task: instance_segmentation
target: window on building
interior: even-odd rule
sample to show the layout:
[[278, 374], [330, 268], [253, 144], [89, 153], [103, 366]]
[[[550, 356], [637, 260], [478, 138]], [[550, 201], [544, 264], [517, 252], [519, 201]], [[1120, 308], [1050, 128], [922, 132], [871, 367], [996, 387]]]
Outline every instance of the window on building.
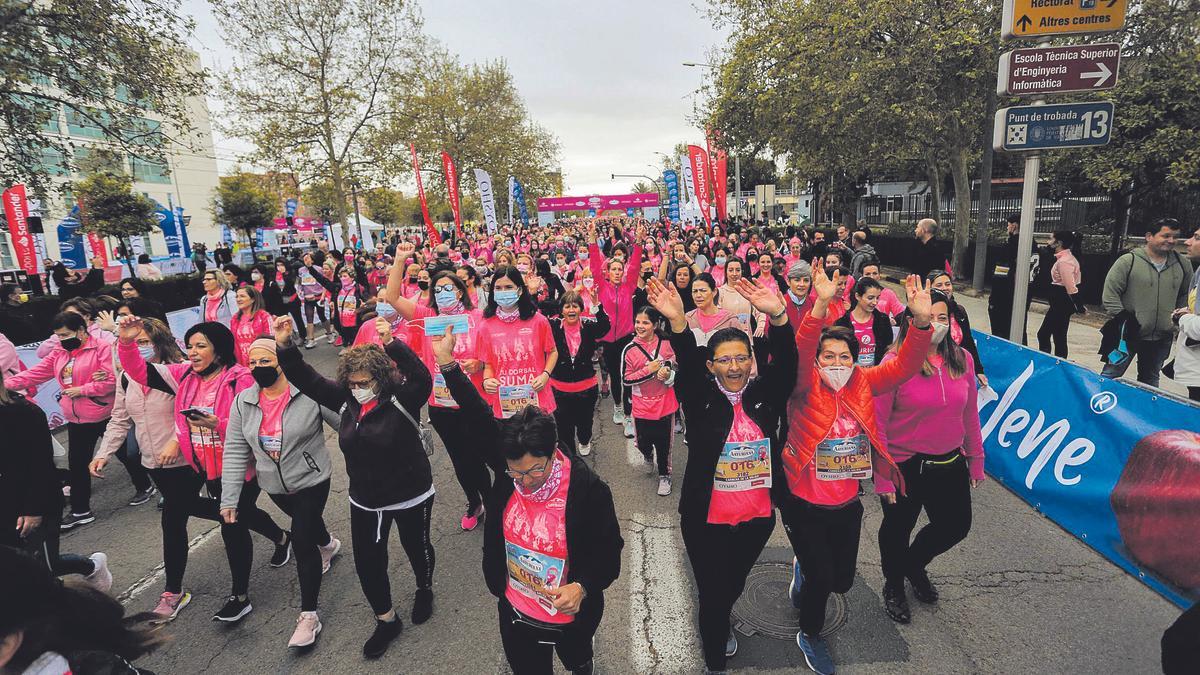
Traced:
[[77, 108], [73, 106], [67, 106], [66, 114], [69, 135], [80, 137], [99, 139], [105, 138], [105, 133], [101, 125], [109, 125], [109, 117], [104, 111], [90, 107]]
[[153, 147], [160, 147], [162, 143], [161, 123], [157, 121], [139, 117], [134, 118], [130, 126], [122, 131], [123, 138], [129, 143]]
[[130, 160], [133, 171], [133, 179], [137, 182], [167, 184], [171, 183], [170, 171], [167, 163], [131, 155]]
[[108, 172], [119, 174], [126, 174], [126, 169], [124, 159], [120, 153], [101, 148], [78, 147], [74, 148], [74, 163], [79, 174], [84, 176], [97, 173]]
[[71, 172], [67, 162], [65, 153], [59, 148], [53, 147], [46, 147], [41, 149], [41, 168], [48, 174], [52, 176], [68, 176]]
[[14, 95], [15, 102], [35, 116], [42, 131], [48, 132], [56, 135], [61, 133], [59, 122], [59, 104], [34, 96], [24, 95]]

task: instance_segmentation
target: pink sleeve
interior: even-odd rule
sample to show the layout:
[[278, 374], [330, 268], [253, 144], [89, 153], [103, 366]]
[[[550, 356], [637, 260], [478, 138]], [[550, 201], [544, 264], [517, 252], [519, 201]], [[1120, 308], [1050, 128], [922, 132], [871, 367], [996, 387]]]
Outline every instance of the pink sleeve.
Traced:
[[6, 373], [14, 373], [18, 372], [22, 369], [22, 365], [17, 354], [15, 347], [7, 337], [0, 335], [0, 371]]
[[1075, 261], [1065, 264], [1062, 276], [1063, 285], [1068, 295], [1074, 295], [1078, 292], [1078, 288], [1075, 279], [1079, 272], [1079, 264]]
[[29, 369], [11, 376], [6, 376], [6, 385], [8, 389], [20, 391], [53, 379], [56, 375], [57, 359], [46, 357]]
[[640, 277], [640, 267], [643, 255], [643, 250], [641, 244], [635, 244], [633, 247], [631, 258], [627, 268], [627, 272], [622, 283], [622, 292], [631, 293], [636, 289], [638, 281]]
[[113, 393], [115, 389], [115, 375], [112, 371], [111, 365], [113, 361], [111, 345], [103, 344], [99, 350], [99, 357], [98, 371], [103, 370], [108, 373], [108, 377], [98, 381], [90, 379], [80, 387], [83, 394], [90, 397], [99, 397], [108, 395]]
[[40, 359], [45, 359], [59, 343], [59, 338], [56, 334], [52, 334], [37, 347], [35, 354]]

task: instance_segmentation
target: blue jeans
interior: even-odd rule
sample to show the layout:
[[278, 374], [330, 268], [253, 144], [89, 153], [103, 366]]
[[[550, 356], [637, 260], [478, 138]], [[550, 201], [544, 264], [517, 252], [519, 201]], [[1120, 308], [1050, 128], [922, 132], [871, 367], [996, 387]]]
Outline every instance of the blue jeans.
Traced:
[[1159, 386], [1161, 368], [1169, 355], [1174, 341], [1174, 336], [1168, 335], [1154, 340], [1144, 339], [1138, 342], [1129, 358], [1117, 364], [1113, 364], [1106, 361], [1101, 374], [1105, 377], [1116, 379], [1124, 375], [1135, 357], [1137, 358], [1137, 381], [1147, 385], [1155, 387]]

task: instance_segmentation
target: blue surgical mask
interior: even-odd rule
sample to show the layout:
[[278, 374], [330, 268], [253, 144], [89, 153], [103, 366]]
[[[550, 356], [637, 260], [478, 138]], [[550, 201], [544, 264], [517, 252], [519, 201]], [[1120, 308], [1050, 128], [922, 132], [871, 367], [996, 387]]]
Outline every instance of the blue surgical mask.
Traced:
[[376, 303], [376, 312], [378, 316], [390, 320], [396, 313], [396, 309], [388, 303], [380, 301]]
[[435, 290], [435, 301], [439, 308], [444, 309], [450, 308], [459, 303], [459, 301], [454, 287], [440, 287]]
[[589, 252], [586, 251], [578, 253], [577, 258], [578, 260], [583, 261], [587, 260], [589, 256]]
[[513, 289], [507, 289], [503, 290], [496, 290], [493, 295], [497, 305], [505, 309], [510, 309], [518, 303], [520, 295], [519, 290]]
[[156, 356], [153, 345], [139, 345], [138, 350], [142, 359], [148, 361], [152, 359]]

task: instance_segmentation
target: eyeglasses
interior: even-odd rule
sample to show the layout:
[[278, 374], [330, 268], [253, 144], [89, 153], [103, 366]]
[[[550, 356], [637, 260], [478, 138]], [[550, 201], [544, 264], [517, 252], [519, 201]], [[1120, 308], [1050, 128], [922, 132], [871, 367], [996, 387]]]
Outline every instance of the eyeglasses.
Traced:
[[549, 464], [549, 458], [541, 466], [532, 468], [526, 471], [521, 471], [513, 469], [508, 469], [504, 471], [510, 478], [517, 479], [526, 477], [535, 478], [539, 478], [545, 475]]
[[714, 359], [713, 362], [722, 366], [728, 366], [735, 363], [738, 365], [744, 365], [750, 362], [751, 358], [749, 355], [738, 355], [734, 356], [724, 356]]
[[353, 390], [358, 389], [367, 389], [371, 388], [374, 382], [374, 379], [363, 381], [349, 381], [347, 384], [349, 389]]

